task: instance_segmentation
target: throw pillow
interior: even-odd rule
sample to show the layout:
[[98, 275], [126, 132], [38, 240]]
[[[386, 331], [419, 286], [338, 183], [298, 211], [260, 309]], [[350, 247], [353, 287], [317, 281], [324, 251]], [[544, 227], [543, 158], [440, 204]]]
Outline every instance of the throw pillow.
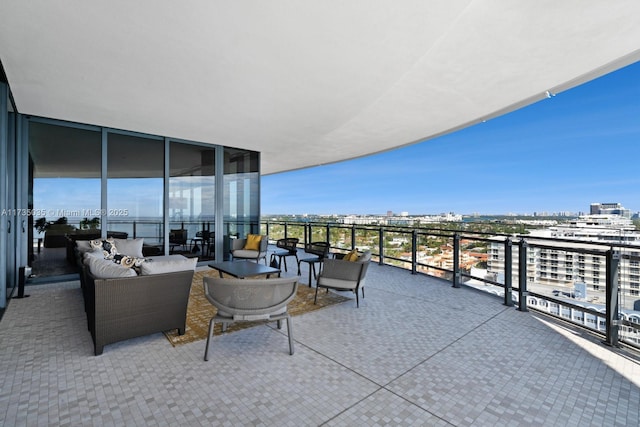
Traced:
[[143, 254], [142, 251], [144, 242], [143, 238], [128, 239], [124, 239], [114, 238], [114, 243], [116, 244], [117, 248], [119, 254], [127, 255], [133, 257], [139, 258], [143, 258]]
[[260, 249], [260, 244], [262, 237], [261, 235], [248, 234], [247, 237], [244, 248], [244, 250], [256, 250], [256, 251]]
[[102, 249], [103, 253], [105, 259], [112, 259], [118, 252], [113, 238], [108, 238], [105, 240], [91, 240], [91, 247], [95, 249]]
[[143, 258], [139, 258], [131, 256], [126, 255], [116, 254], [113, 258], [113, 262], [120, 265], [124, 267], [130, 268], [139, 267], [146, 260]]
[[129, 277], [135, 277], [137, 274], [134, 269], [126, 268], [104, 259], [88, 256], [85, 260], [89, 268], [90, 273], [96, 278], [103, 279]]
[[358, 260], [358, 253], [356, 248], [348, 253], [343, 257], [343, 260], [351, 262]]

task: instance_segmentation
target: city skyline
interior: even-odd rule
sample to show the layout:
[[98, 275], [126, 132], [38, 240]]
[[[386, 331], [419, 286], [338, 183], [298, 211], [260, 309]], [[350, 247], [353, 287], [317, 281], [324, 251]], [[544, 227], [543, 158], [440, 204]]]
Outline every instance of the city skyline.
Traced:
[[636, 172], [640, 149], [640, 62], [503, 116], [427, 141], [379, 154], [333, 164], [264, 176], [261, 185], [261, 214], [378, 214], [407, 212], [411, 215], [434, 214], [449, 212], [466, 215], [477, 213], [493, 215], [512, 213], [529, 214], [536, 212], [588, 212], [591, 203], [618, 202], [633, 212], [640, 212], [640, 177]]

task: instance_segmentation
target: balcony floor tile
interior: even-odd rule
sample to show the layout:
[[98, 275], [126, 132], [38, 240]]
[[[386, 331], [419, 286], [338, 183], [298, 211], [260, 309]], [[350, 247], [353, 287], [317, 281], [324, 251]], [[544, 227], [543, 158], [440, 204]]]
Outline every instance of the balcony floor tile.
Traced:
[[[91, 338], [87, 328], [78, 281], [27, 287], [29, 298], [11, 301], [0, 324], [0, 425], [332, 425], [417, 425], [440, 426], [500, 425], [527, 426], [550, 425], [640, 425], [640, 366], [638, 354], [624, 349], [611, 349], [600, 344], [598, 338], [533, 312], [524, 313], [503, 305], [501, 299], [465, 287], [455, 290], [448, 282], [396, 268], [371, 264], [361, 308], [356, 308], [354, 300], [293, 318], [296, 353], [289, 357], [286, 332], [271, 326], [259, 326], [214, 338], [209, 362], [203, 362], [204, 340], [175, 348], [159, 333], [106, 346], [102, 356], [93, 356]], [[301, 272], [306, 284], [307, 270]]]

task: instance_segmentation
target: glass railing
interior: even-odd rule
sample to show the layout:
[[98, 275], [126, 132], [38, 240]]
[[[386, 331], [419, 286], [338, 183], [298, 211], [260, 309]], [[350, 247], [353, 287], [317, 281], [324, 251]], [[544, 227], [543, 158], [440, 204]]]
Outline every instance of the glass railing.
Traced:
[[409, 270], [414, 274], [425, 274], [448, 281], [454, 287], [466, 286], [496, 295], [508, 306], [515, 306], [522, 311], [535, 310], [588, 329], [603, 336], [603, 343], [617, 347], [621, 342], [640, 350], [640, 246], [620, 243], [534, 237], [526, 235], [513, 235], [433, 228], [419, 228], [379, 225], [347, 225], [338, 223], [261, 221], [260, 232], [268, 235], [272, 243], [281, 238], [298, 238], [300, 248], [317, 241], [328, 242], [333, 252], [346, 252], [353, 249], [371, 250], [373, 260], [381, 265], [393, 266]]

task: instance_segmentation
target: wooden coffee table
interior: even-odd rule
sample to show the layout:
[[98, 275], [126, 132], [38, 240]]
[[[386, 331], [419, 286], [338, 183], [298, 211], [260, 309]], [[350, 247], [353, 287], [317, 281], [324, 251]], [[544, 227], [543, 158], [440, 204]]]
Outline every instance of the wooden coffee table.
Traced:
[[277, 268], [262, 265], [255, 262], [244, 260], [237, 261], [227, 261], [208, 264], [209, 267], [218, 270], [221, 278], [223, 277], [223, 272], [237, 278], [243, 278], [260, 275], [265, 275], [268, 279], [272, 273], [280, 275], [281, 270]]

